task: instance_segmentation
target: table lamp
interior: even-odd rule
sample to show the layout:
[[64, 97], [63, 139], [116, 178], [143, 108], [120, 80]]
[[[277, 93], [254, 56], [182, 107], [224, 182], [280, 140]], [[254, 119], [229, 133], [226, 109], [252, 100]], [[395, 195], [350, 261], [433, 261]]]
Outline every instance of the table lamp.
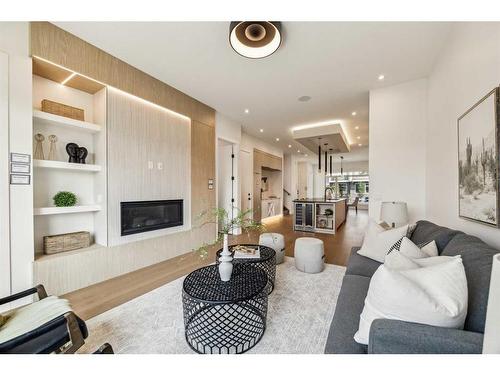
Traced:
[[500, 254], [496, 254], [493, 258], [489, 294], [483, 345], [483, 354], [500, 354]]
[[381, 207], [380, 220], [387, 223], [394, 229], [397, 225], [403, 225], [408, 223], [408, 217], [407, 206], [406, 202], [382, 202]]

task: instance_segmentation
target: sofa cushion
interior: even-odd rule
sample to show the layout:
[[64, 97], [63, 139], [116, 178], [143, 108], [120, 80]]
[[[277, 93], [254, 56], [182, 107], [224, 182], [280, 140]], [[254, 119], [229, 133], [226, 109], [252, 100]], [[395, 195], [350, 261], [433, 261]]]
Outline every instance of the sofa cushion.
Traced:
[[470, 331], [483, 333], [485, 324], [486, 313], [493, 255], [500, 252], [500, 251], [491, 247], [478, 238], [470, 235], [460, 233], [453, 237], [440, 255], [452, 256], [461, 255], [467, 279], [468, 289], [468, 311], [464, 329]]
[[370, 282], [370, 278], [356, 275], [345, 275], [343, 281], [341, 290], [337, 302], [335, 313], [330, 328], [325, 349], [325, 353], [330, 354], [363, 354], [367, 353], [367, 346], [356, 343], [353, 338], [359, 326], [360, 315], [364, 307], [364, 302]]
[[361, 255], [357, 253], [360, 247], [354, 247], [351, 251], [350, 258], [349, 256], [346, 272], [346, 274], [363, 276], [367, 277], [371, 277], [381, 264], [381, 263]]
[[428, 221], [423, 220], [417, 222], [417, 225], [410, 238], [415, 244], [420, 244], [429, 242], [433, 240], [435, 241], [439, 252], [441, 253], [442, 251], [454, 236], [461, 232], [444, 227], [442, 227]]

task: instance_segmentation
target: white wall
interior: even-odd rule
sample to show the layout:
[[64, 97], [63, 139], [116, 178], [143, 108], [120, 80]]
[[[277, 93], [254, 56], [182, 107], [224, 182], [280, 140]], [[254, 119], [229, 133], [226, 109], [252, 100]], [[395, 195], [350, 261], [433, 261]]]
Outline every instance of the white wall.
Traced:
[[370, 91], [370, 122], [369, 133], [370, 141], [369, 156], [370, 198], [369, 211], [372, 218], [379, 220], [381, 201], [404, 201], [408, 203], [409, 218], [412, 222], [426, 217], [425, 207], [426, 181], [426, 149], [425, 140], [426, 121], [427, 79], [421, 79], [402, 84]]
[[427, 218], [437, 223], [475, 235], [500, 249], [500, 230], [458, 218], [458, 188], [457, 119], [470, 107], [500, 83], [500, 23], [459, 23], [454, 25], [445, 47], [438, 58], [428, 82], [428, 111], [427, 140], [426, 202]]
[[[9, 115], [9, 145], [8, 150], [2, 149], [2, 153], [17, 152], [31, 155], [32, 151], [32, 71], [31, 60], [29, 56], [29, 22], [0, 22], [0, 50], [8, 54], [9, 84], [8, 89], [9, 103], [8, 107]], [[31, 287], [33, 278], [32, 265], [34, 257], [33, 240], [33, 194], [32, 185], [10, 185], [9, 189], [10, 203], [10, 264], [11, 280], [10, 291], [14, 293]]]
[[10, 262], [10, 242], [9, 193], [9, 156], [8, 151], [9, 141], [8, 137], [9, 131], [8, 126], [3, 126], [3, 124], [8, 124], [8, 55], [0, 50], [0, 125], [0, 154], [0, 296], [4, 296], [9, 295], [11, 291]]
[[222, 139], [231, 143], [236, 144], [241, 144], [241, 125], [237, 122], [225, 116], [219, 112], [216, 112], [216, 118], [215, 116], [217, 126], [216, 127], [216, 136], [218, 139]]
[[282, 158], [283, 156], [283, 151], [278, 147], [276, 147], [264, 141], [242, 132], [241, 137], [241, 149], [252, 152], [254, 148]]

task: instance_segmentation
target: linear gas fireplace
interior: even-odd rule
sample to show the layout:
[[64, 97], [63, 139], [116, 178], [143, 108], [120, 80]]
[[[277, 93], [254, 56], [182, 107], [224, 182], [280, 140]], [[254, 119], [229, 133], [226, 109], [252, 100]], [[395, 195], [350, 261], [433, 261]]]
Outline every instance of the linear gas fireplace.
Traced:
[[183, 226], [183, 200], [161, 200], [157, 201], [147, 201], [125, 202], [121, 202], [121, 236], [156, 230], [166, 228], [179, 226]]

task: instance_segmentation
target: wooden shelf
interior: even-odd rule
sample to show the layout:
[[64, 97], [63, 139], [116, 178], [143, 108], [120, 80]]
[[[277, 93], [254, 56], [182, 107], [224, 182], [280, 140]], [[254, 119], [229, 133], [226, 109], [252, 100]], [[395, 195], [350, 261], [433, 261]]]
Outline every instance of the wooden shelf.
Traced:
[[52, 254], [45, 254], [40, 250], [41, 251], [35, 253], [35, 262], [45, 261], [49, 261], [58, 258], [71, 256], [84, 253], [84, 252], [93, 251], [103, 248], [103, 246], [95, 243], [91, 245], [90, 246], [90, 247], [74, 250]]
[[43, 160], [34, 159], [33, 166], [37, 168], [43, 168], [56, 169], [77, 171], [90, 172], [97, 172], [102, 170], [101, 165], [71, 163], [59, 161]]
[[73, 213], [92, 212], [99, 211], [102, 209], [99, 205], [80, 205], [82, 206], [62, 207], [42, 207], [34, 208], [34, 215], [38, 216], [41, 215], [70, 214]]
[[101, 126], [93, 123], [77, 120], [44, 112], [39, 110], [33, 109], [33, 118], [37, 123], [47, 125], [53, 125], [67, 127], [87, 132], [94, 133], [101, 131]]

